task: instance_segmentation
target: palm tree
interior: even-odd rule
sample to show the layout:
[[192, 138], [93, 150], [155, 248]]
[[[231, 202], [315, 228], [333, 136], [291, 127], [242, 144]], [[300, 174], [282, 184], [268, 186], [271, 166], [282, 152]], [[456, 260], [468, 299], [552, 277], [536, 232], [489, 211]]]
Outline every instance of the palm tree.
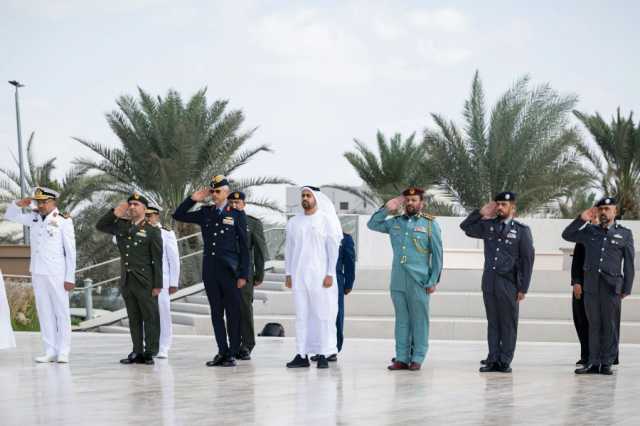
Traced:
[[627, 219], [640, 219], [640, 195], [638, 191], [640, 183], [640, 124], [637, 128], [633, 120], [631, 111], [627, 119], [621, 115], [619, 107], [616, 115], [611, 119], [611, 123], [607, 124], [600, 114], [590, 115], [574, 110], [574, 114], [587, 129], [593, 137], [593, 143], [582, 142], [579, 146], [580, 152], [586, 159], [593, 174], [597, 180], [599, 189], [604, 193], [616, 197], [621, 209], [620, 213]]
[[[99, 160], [84, 158], [77, 159], [74, 163], [84, 171], [96, 171], [109, 177], [110, 181], [102, 189], [108, 193], [129, 194], [134, 191], [140, 191], [164, 208], [163, 220], [168, 221], [171, 213], [187, 195], [208, 184], [212, 176], [220, 174], [230, 176], [260, 153], [272, 151], [267, 145], [244, 149], [245, 144], [257, 129], [240, 130], [245, 119], [241, 110], [227, 111], [228, 100], [217, 100], [208, 106], [206, 96], [206, 89], [199, 90], [185, 105], [178, 91], [170, 90], [165, 98], [153, 97], [142, 89], [138, 89], [138, 101], [131, 96], [122, 96], [116, 100], [118, 109], [106, 114], [108, 124], [120, 141], [120, 147], [112, 148], [80, 138], [73, 138], [100, 156]], [[235, 189], [250, 192], [252, 188], [272, 184], [292, 183], [287, 179], [276, 177], [235, 178], [231, 177], [231, 186]], [[263, 208], [280, 211], [275, 202], [265, 198], [249, 197], [249, 203]]]
[[[333, 184], [323, 186], [339, 189], [358, 196], [366, 202], [374, 205], [378, 205], [398, 195], [411, 184], [429, 189], [436, 180], [436, 176], [427, 162], [426, 157], [427, 152], [425, 144], [415, 140], [415, 132], [404, 140], [400, 133], [396, 133], [388, 140], [382, 132], [378, 131], [376, 135], [377, 155], [362, 141], [355, 139], [355, 151], [345, 152], [344, 156], [364, 183], [365, 187], [358, 187]], [[437, 201], [429, 196], [426, 203], [429, 211], [440, 214], [452, 215], [453, 211], [447, 205]]]
[[569, 195], [566, 199], [559, 202], [557, 212], [561, 218], [570, 219], [574, 219], [584, 211], [594, 206], [596, 201], [596, 193], [583, 190], [576, 190], [575, 192]]
[[[27, 146], [25, 178], [28, 191], [37, 186], [42, 186], [50, 188], [60, 193], [57, 203], [59, 210], [71, 213], [97, 189], [99, 188], [102, 181], [97, 177], [87, 178], [80, 167], [72, 167], [60, 181], [53, 176], [56, 166], [56, 158], [50, 158], [41, 163], [37, 162], [34, 155], [34, 141], [35, 133], [31, 132]], [[20, 172], [5, 168], [0, 168], [0, 203], [6, 203], [20, 198]], [[31, 195], [30, 191], [26, 196]]]
[[589, 179], [576, 151], [580, 139], [575, 128], [568, 127], [568, 116], [578, 99], [573, 95], [561, 96], [547, 84], [530, 89], [528, 76], [521, 78], [499, 98], [487, 118], [484, 94], [477, 70], [473, 79], [470, 98], [464, 104], [464, 115], [465, 127], [461, 130], [452, 122], [445, 120], [440, 114], [431, 114], [437, 130], [425, 129], [425, 140], [431, 168], [436, 172], [441, 189], [467, 210], [478, 207], [490, 200], [495, 193], [505, 190], [518, 192], [518, 209], [522, 214], [542, 209], [574, 189], [585, 185]]

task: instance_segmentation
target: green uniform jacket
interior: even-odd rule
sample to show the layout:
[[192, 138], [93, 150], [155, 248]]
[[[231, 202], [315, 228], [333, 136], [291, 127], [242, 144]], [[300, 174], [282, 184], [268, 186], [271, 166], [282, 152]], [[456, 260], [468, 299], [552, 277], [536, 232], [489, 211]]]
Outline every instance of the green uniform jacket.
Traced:
[[130, 221], [116, 217], [111, 209], [96, 224], [97, 230], [116, 236], [117, 245], [121, 256], [121, 286], [128, 284], [127, 277], [132, 278], [143, 286], [151, 288], [163, 288], [162, 270], [163, 252], [161, 229], [151, 225], [145, 219], [138, 225], [134, 225]]
[[443, 251], [440, 227], [431, 216], [420, 214], [413, 216], [400, 215], [388, 218], [389, 213], [386, 208], [381, 208], [373, 214], [367, 225], [372, 230], [389, 234], [393, 252], [393, 262], [392, 269], [391, 290], [405, 291], [403, 280], [399, 279], [402, 273], [407, 273], [421, 288], [431, 287], [437, 284], [443, 265]]
[[264, 272], [265, 262], [268, 257], [267, 249], [262, 222], [253, 216], [247, 215], [247, 231], [248, 245], [250, 256], [250, 268], [249, 277], [251, 283], [260, 282], [264, 281]]

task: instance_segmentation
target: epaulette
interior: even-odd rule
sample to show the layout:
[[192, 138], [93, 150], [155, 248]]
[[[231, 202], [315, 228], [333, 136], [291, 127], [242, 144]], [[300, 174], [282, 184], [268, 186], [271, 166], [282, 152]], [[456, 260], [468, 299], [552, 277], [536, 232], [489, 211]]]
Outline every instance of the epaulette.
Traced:
[[252, 215], [247, 214], [245, 213], [248, 219], [249, 218], [256, 220], [260, 220], [258, 218]]
[[513, 219], [512, 220], [513, 223], [518, 225], [522, 227], [528, 228], [529, 226], [517, 220]]
[[71, 217], [71, 215], [69, 213], [65, 212], [61, 214], [63, 218], [68, 219], [72, 218]]
[[419, 216], [432, 221], [436, 219], [436, 216], [424, 212], [420, 212], [419, 215]]
[[165, 225], [164, 224], [161, 228], [169, 232], [173, 231], [172, 230], [171, 228]]

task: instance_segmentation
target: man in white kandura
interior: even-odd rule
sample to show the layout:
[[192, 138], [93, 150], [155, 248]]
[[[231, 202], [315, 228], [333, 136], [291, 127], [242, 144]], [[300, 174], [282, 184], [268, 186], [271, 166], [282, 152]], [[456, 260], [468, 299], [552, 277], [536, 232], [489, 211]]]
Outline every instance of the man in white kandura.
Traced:
[[286, 229], [285, 264], [286, 276], [286, 286], [293, 289], [296, 317], [296, 339], [297, 353], [294, 359], [287, 364], [287, 368], [301, 368], [310, 366], [308, 354], [317, 354], [317, 368], [328, 368], [327, 357], [337, 352], [336, 318], [338, 307], [338, 287], [335, 281], [337, 259], [342, 235], [342, 229], [333, 204], [330, 199], [320, 192], [318, 187], [304, 186], [301, 192], [301, 203], [303, 211], [289, 220]]
[[[69, 300], [69, 292], [75, 287], [76, 250], [74, 229], [72, 220], [59, 212], [56, 203], [59, 193], [49, 188], [37, 187], [34, 196], [13, 202], [8, 205], [4, 218], [31, 228], [31, 263], [30, 268], [41, 332], [45, 350], [45, 354], [34, 360], [41, 363], [52, 362], [67, 363], [69, 359], [71, 332]], [[38, 209], [25, 213], [20, 209], [30, 207], [33, 199]]]
[[10, 313], [7, 296], [6, 297], [4, 278], [0, 269], [0, 349], [14, 348], [16, 346], [15, 339], [11, 323]]
[[180, 262], [178, 246], [176, 236], [174, 232], [162, 226], [160, 220], [160, 216], [161, 208], [154, 204], [149, 204], [146, 213], [147, 221], [152, 225], [161, 228], [163, 244], [163, 288], [158, 298], [158, 302], [160, 318], [160, 332], [159, 351], [156, 356], [158, 358], [168, 358], [168, 353], [170, 349], [172, 338], [172, 321], [170, 309], [170, 295], [174, 294], [178, 289], [180, 273]]

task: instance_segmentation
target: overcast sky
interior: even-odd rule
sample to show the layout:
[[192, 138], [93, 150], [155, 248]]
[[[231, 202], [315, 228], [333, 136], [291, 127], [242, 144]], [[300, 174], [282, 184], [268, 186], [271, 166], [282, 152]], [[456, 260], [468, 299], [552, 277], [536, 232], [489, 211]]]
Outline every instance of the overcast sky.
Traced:
[[[474, 70], [479, 69], [490, 102], [523, 74], [529, 74], [535, 83], [548, 82], [562, 93], [579, 94], [579, 109], [588, 112], [600, 111], [608, 118], [618, 105], [626, 112], [639, 109], [640, 97], [638, 42], [639, 2], [567, 1], [315, 1], [190, 1], [110, 0], [102, 3], [82, 0], [52, 1], [4, 0], [0, 20], [0, 83], [5, 84], [0, 101], [0, 166], [13, 167], [12, 153], [17, 153], [13, 88], [3, 81], [18, 79], [27, 85], [20, 91], [24, 141], [35, 130], [38, 159], [56, 156], [62, 173], [74, 157], [90, 153], [69, 137], [76, 136], [114, 145], [119, 142], [108, 128], [103, 114], [114, 109], [116, 96], [135, 93], [137, 86], [163, 96], [170, 87], [179, 90], [185, 98], [206, 85], [209, 99], [223, 98], [246, 113], [246, 127], [259, 127], [250, 144], [270, 144], [276, 153], [263, 155], [242, 169], [242, 175], [282, 175], [302, 184], [361, 183], [341, 154], [353, 147], [353, 137], [373, 144], [377, 128], [388, 134], [418, 132], [432, 124], [427, 114], [437, 112], [459, 121], [464, 100], [468, 95]], [[266, 192], [284, 204], [284, 189], [271, 189]]]

